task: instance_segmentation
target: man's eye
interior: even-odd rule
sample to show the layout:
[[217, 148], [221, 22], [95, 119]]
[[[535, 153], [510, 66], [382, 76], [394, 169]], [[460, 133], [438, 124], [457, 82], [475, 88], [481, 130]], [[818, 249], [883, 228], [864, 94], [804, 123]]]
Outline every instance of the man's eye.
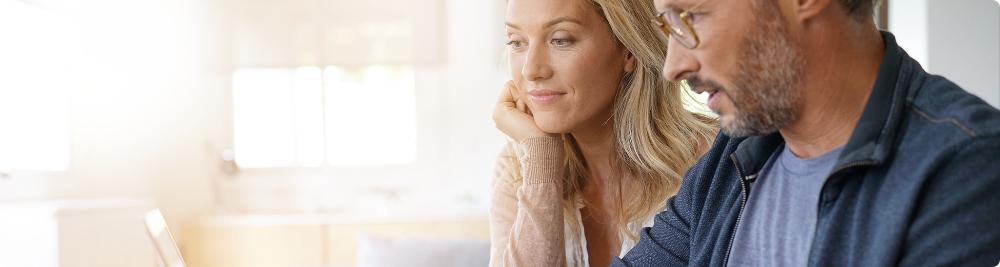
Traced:
[[696, 24], [694, 23], [699, 20], [702, 15], [702, 13], [688, 13], [687, 17], [688, 23], [692, 24]]

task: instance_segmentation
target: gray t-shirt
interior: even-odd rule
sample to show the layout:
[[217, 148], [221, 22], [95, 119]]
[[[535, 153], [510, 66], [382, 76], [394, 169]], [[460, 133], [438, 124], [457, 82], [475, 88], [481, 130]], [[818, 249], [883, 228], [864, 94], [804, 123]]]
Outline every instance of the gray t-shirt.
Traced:
[[786, 146], [768, 160], [752, 189], [738, 226], [729, 260], [730, 266], [806, 266], [817, 220], [817, 210], [821, 188], [841, 152], [841, 146], [825, 154], [809, 159], [798, 158]]

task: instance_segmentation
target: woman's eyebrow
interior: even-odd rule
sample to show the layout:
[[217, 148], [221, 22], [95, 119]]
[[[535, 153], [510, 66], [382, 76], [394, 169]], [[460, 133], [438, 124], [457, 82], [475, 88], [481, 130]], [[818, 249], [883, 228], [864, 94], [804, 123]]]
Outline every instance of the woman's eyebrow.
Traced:
[[[567, 17], [561, 17], [549, 21], [544, 24], [542, 28], [548, 28], [561, 23], [572, 23], [580, 25], [583, 25], [583, 23], [576, 19]], [[505, 22], [506, 26], [511, 28], [521, 30], [520, 26], [510, 22]]]

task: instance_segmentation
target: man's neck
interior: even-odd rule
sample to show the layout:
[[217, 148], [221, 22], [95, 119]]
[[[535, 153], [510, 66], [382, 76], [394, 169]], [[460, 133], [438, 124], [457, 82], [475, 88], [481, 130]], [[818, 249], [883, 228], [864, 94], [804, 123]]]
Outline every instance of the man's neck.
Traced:
[[803, 158], [810, 158], [822, 155], [847, 143], [864, 109], [876, 79], [884, 51], [884, 43], [880, 34], [874, 26], [867, 23], [861, 26], [865, 30], [845, 29], [836, 29], [817, 33], [805, 42], [805, 53], [809, 57], [803, 81], [802, 102], [798, 119], [790, 125], [781, 129], [780, 132], [790, 150], [797, 156]]

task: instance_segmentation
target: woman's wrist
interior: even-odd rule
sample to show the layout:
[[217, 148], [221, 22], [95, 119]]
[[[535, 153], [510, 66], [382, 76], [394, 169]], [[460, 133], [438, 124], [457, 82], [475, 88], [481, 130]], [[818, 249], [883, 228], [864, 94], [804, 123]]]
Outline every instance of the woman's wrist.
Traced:
[[564, 151], [562, 145], [562, 139], [557, 136], [539, 136], [527, 138], [518, 142], [521, 153], [519, 160], [523, 168], [524, 180], [525, 184], [543, 183], [557, 182], [561, 180], [564, 170], [562, 164], [565, 158]]

